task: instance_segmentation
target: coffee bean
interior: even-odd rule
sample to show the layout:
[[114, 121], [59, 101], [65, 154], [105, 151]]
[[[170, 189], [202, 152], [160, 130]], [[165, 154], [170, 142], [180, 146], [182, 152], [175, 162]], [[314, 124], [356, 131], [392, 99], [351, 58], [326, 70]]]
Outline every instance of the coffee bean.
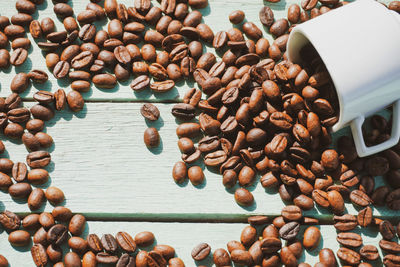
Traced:
[[128, 256], [130, 255], [125, 253], [123, 254], [122, 254], [118, 261], [116, 265], [116, 267], [126, 267], [135, 266], [135, 258], [131, 256]]
[[344, 232], [342, 233], [338, 233], [337, 238], [336, 238], [338, 242], [339, 243], [344, 246], [349, 247], [355, 248], [361, 246], [362, 244], [362, 239], [360, 235], [355, 233], [348, 232]]
[[48, 180], [49, 176], [48, 172], [44, 169], [43, 169], [37, 168], [39, 169], [33, 169], [28, 172], [27, 177], [28, 182], [29, 182], [35, 185], [38, 185], [46, 183]]
[[279, 234], [282, 239], [288, 240], [292, 240], [296, 237], [299, 232], [300, 228], [300, 224], [297, 222], [289, 222], [282, 226], [280, 230], [279, 229]]
[[353, 203], [359, 206], [360, 206], [364, 207], [368, 205], [372, 202], [370, 198], [363, 192], [359, 190], [353, 190], [350, 195], [350, 199], [352, 202]]
[[59, 188], [52, 186], [48, 188], [47, 187], [45, 194], [46, 198], [51, 204], [56, 205], [57, 205], [63, 202], [65, 197], [64, 198], [64, 194]]
[[86, 239], [86, 240], [88, 244], [89, 249], [95, 253], [101, 252], [103, 250], [103, 246], [99, 237], [95, 234], [89, 234]]
[[337, 264], [335, 256], [332, 250], [328, 248], [324, 248], [320, 250], [319, 255], [319, 261], [327, 266], [337, 266]]
[[389, 240], [393, 239], [395, 237], [396, 233], [396, 232], [393, 226], [389, 221], [385, 220], [379, 224], [379, 231], [384, 239]]
[[118, 256], [107, 254], [109, 253], [103, 252], [101, 252], [96, 254], [96, 259], [97, 263], [110, 264], [116, 264], [118, 261]]
[[38, 266], [38, 267], [47, 265], [48, 259], [47, 252], [46, 254], [46, 249], [40, 244], [36, 244], [32, 246], [31, 251], [32, 258], [36, 266]]
[[33, 98], [37, 101], [42, 104], [49, 104], [53, 102], [54, 101], [54, 97], [53, 93], [46, 91], [38, 91], [34, 94]]
[[284, 207], [281, 212], [282, 217], [287, 221], [298, 221], [303, 217], [302, 210], [298, 207], [293, 205], [289, 205], [285, 207]]
[[150, 245], [153, 244], [153, 243], [155, 239], [154, 234], [151, 232], [146, 231], [136, 234], [136, 235], [134, 239], [136, 244], [141, 247], [145, 247]]
[[388, 254], [387, 256], [386, 254], [383, 260], [384, 265], [389, 266], [395, 266], [400, 264], [400, 256], [397, 256], [392, 254]]
[[19, 66], [23, 64], [26, 60], [28, 56], [28, 53], [26, 49], [22, 48], [16, 48], [12, 53], [10, 59], [10, 63], [15, 66]]
[[204, 174], [201, 168], [202, 167], [197, 166], [193, 166], [188, 169], [188, 173], [187, 174], [189, 179], [191, 183], [195, 186], [202, 184], [204, 181]]
[[71, 219], [72, 215], [72, 214], [71, 210], [65, 207], [59, 206], [58, 206], [54, 208], [52, 212], [53, 217], [58, 221], [63, 222], [69, 221]]
[[344, 263], [352, 265], [356, 265], [360, 263], [361, 258], [359, 254], [353, 250], [343, 247], [341, 247], [337, 252], [337, 257], [338, 255], [339, 259], [343, 261]]
[[373, 245], [364, 245], [360, 250], [360, 254], [362, 258], [367, 260], [372, 261], [376, 260], [380, 257], [378, 251], [378, 249]]
[[177, 118], [184, 120], [189, 120], [195, 117], [195, 107], [189, 104], [181, 103], [179, 104], [175, 104], [172, 108], [172, 112], [171, 110], [172, 115], [176, 117]]
[[36, 230], [40, 228], [39, 218], [39, 214], [29, 214], [23, 219], [22, 224], [23, 228], [27, 230]]
[[31, 239], [31, 238], [30, 234], [26, 231], [22, 230], [18, 230], [11, 232], [8, 237], [8, 240], [12, 246], [20, 247], [22, 246], [26, 246], [30, 243]]
[[68, 236], [68, 230], [64, 225], [60, 224], [55, 224], [57, 225], [52, 226], [47, 233], [47, 240], [52, 244], [56, 245], [60, 245], [64, 243], [67, 240]]
[[53, 73], [53, 74], [56, 79], [61, 79], [67, 76], [69, 71], [70, 67], [69, 63], [65, 61], [60, 61], [54, 66]]
[[247, 251], [236, 249], [231, 252], [231, 257], [232, 261], [236, 264], [247, 265], [251, 265], [253, 264], [253, 260], [251, 254]]
[[359, 211], [357, 218], [357, 220], [358, 224], [362, 227], [366, 227], [370, 225], [372, 221], [373, 217], [372, 214], [372, 210], [369, 206]]
[[116, 240], [120, 248], [122, 248], [125, 252], [132, 253], [136, 250], [136, 244], [132, 237], [127, 233], [125, 232], [118, 232], [116, 235]]
[[69, 246], [72, 250], [74, 252], [81, 255], [85, 253], [87, 250], [87, 241], [80, 237], [73, 236], [68, 240], [68, 244]]
[[276, 237], [265, 237], [261, 240], [261, 244], [260, 244], [262, 252], [265, 254], [272, 254], [277, 252], [281, 249], [282, 243], [280, 239]]
[[69, 223], [68, 229], [71, 234], [75, 236], [80, 236], [84, 230], [86, 226], [86, 220], [84, 216], [80, 214], [75, 214], [71, 219]]
[[158, 132], [156, 128], [152, 127], [151, 128], [147, 128], [144, 133], [144, 141], [145, 145], [149, 148], [154, 148], [158, 146], [160, 142], [160, 137]]
[[235, 192], [234, 198], [235, 196], [235, 201], [240, 205], [245, 206], [249, 206], [253, 204], [254, 200], [254, 198], [251, 192], [244, 188], [238, 188]]
[[185, 163], [181, 161], [175, 163], [172, 171], [172, 175], [175, 182], [179, 184], [180, 183], [184, 182], [187, 176], [187, 168]]
[[389, 241], [385, 240], [380, 240], [379, 245], [382, 250], [388, 253], [391, 253], [396, 254], [400, 253], [400, 244], [398, 244], [398, 242]]
[[[34, 168], [43, 168], [47, 166], [50, 162], [51, 161], [51, 157], [49, 153], [46, 151], [36, 151], [28, 154], [28, 155], [26, 158], [27, 163], [29, 167]], [[29, 181], [29, 176], [28, 179]]]
[[35, 210], [39, 209], [45, 200], [45, 194], [42, 188], [36, 188], [32, 190], [32, 191], [29, 195], [27, 202], [28, 202], [28, 206], [31, 210]]
[[81, 262], [80, 258], [78, 254], [74, 252], [69, 252], [64, 256], [64, 260], [65, 266], [69, 267], [70, 266], [81, 266]]

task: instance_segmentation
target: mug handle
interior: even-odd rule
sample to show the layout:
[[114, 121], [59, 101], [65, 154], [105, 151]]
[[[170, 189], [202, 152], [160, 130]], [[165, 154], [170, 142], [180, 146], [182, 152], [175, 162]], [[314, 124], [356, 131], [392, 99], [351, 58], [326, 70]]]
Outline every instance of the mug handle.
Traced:
[[399, 142], [400, 136], [400, 100], [397, 100], [393, 105], [392, 130], [390, 138], [384, 142], [374, 146], [366, 147], [362, 131], [362, 126], [365, 119], [365, 116], [360, 116], [353, 120], [350, 125], [357, 152], [360, 157], [364, 157], [381, 152], [394, 146]]

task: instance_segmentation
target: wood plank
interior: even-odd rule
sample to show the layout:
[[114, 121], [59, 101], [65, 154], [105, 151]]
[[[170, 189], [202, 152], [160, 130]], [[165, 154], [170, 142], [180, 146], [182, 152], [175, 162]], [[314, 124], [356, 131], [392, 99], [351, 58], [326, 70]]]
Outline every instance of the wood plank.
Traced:
[[[221, 176], [203, 166], [206, 180], [202, 186], [194, 187], [190, 182], [177, 186], [171, 176], [172, 167], [180, 158], [175, 131], [177, 125], [170, 111], [173, 104], [158, 104], [162, 117], [155, 123], [148, 123], [139, 115], [141, 104], [137, 103], [88, 103], [82, 112], [74, 114], [68, 111], [57, 112], [56, 117], [47, 124], [47, 132], [54, 138], [55, 144], [51, 149], [52, 162], [48, 169], [51, 174], [51, 184], [62, 189], [66, 196], [66, 205], [74, 211], [84, 213], [92, 218], [110, 218], [152, 220], [207, 220], [244, 221], [249, 214], [258, 214], [279, 215], [284, 204], [275, 190], [265, 190], [258, 182], [250, 188], [257, 202], [252, 207], [242, 208], [235, 203], [233, 195], [234, 190], [227, 190], [223, 187]], [[143, 143], [143, 131], [150, 126], [159, 128], [162, 141], [160, 146], [153, 150], [148, 150]], [[27, 152], [23, 145], [6, 140], [7, 155], [15, 162], [25, 160]], [[26, 203], [16, 203], [7, 195], [0, 193], [0, 197], [5, 207], [16, 212], [29, 212]], [[323, 209], [316, 208], [306, 213], [324, 219], [330, 219], [331, 213]], [[384, 216], [396, 216], [398, 213], [383, 209], [375, 209], [373, 214]], [[357, 214], [357, 208], [348, 203], [346, 207], [348, 212]], [[51, 210], [49, 203], [44, 209]]]
[[[185, 81], [179, 82], [175, 88], [167, 93], [163, 93], [154, 94], [149, 90], [138, 93], [133, 92], [129, 86], [131, 80], [118, 84], [114, 89], [108, 90], [97, 89], [93, 84], [90, 92], [83, 94], [85, 99], [93, 101], [154, 101], [158, 102], [179, 101], [187, 89], [194, 86], [193, 81]], [[273, 39], [259, 21], [258, 13], [263, 4], [262, 1], [229, 0], [228, 9], [226, 0], [210, 0], [207, 8], [200, 10], [204, 16], [204, 22], [211, 26], [214, 32], [229, 29], [233, 25], [228, 21], [228, 16], [230, 12], [236, 9], [241, 9], [245, 11], [247, 20], [253, 22], [262, 29], [264, 29], [264, 36], [272, 43]], [[21, 66], [16, 68], [10, 67], [1, 73], [1, 87], [0, 96], [7, 96], [10, 92], [9, 88], [12, 79], [16, 72], [28, 72], [32, 69], [36, 69], [47, 70], [49, 77], [49, 81], [42, 85], [34, 85], [28, 90], [21, 95], [27, 99], [31, 99], [36, 90], [48, 90], [53, 92], [59, 88], [65, 88], [69, 91], [69, 83], [68, 79], [60, 80], [56, 80], [51, 73], [46, 67], [44, 57], [33, 38], [28, 34], [33, 46], [29, 51], [29, 59]], [[53, 13], [53, 5], [52, 1], [46, 1], [46, 3], [38, 7], [38, 11], [34, 16], [35, 19], [39, 18], [50, 17], [54, 19], [58, 30], [63, 30], [62, 22], [59, 21]], [[275, 3], [270, 3], [264, 2], [264, 4], [270, 6], [274, 12], [276, 18], [283, 18], [287, 16], [287, 7], [293, 3], [300, 3], [296, 0], [288, 0]], [[69, 2], [73, 7], [76, 15], [85, 8], [88, 2], [85, 0], [70, 0]], [[2, 5], [3, 13], [10, 16], [16, 12], [14, 3], [17, 1], [13, 0], [10, 4]], [[128, 6], [132, 6], [132, 0], [120, 0], [119, 3], [123, 3]], [[104, 21], [96, 24], [98, 28], [107, 27]], [[215, 51], [210, 46], [206, 46], [203, 51]], [[152, 1], [154, 5], [159, 5], [157, 1]], [[382, 2], [389, 2], [388, 0]]]
[[[208, 266], [212, 266], [212, 255], [200, 262], [196, 262], [191, 258], [190, 253], [193, 247], [199, 243], [204, 242], [208, 243], [214, 252], [216, 248], [222, 248], [226, 249], [227, 242], [231, 240], [240, 240], [240, 234], [242, 230], [246, 225], [244, 224], [203, 223], [199, 224], [193, 223], [160, 223], [138, 222], [102, 222], [90, 221], [88, 224], [90, 233], [95, 233], [100, 236], [106, 233], [116, 234], [119, 231], [125, 231], [133, 235], [144, 230], [151, 231], [155, 234], [157, 244], [168, 244], [175, 248], [177, 256], [184, 260], [186, 266], [194, 266], [202, 264]], [[318, 226], [323, 234], [320, 244], [315, 250], [309, 251], [305, 250], [298, 262], [306, 262], [312, 265], [319, 261], [318, 256], [318, 251], [325, 247], [331, 248], [335, 254], [339, 247], [339, 245], [336, 240], [336, 232], [333, 226]], [[11, 266], [33, 266], [29, 248], [21, 248], [15, 249], [7, 242], [7, 233], [0, 234], [1, 254], [8, 258]], [[378, 246], [378, 242], [381, 238], [377, 231], [368, 229], [361, 231], [354, 231], [361, 234], [364, 245], [369, 244]], [[302, 229], [298, 236], [301, 238], [306, 227], [302, 225]], [[381, 260], [374, 262], [374, 266], [381, 266]], [[383, 259], [383, 255], [379, 248], [381, 259]], [[148, 251], [151, 247], [145, 249]]]

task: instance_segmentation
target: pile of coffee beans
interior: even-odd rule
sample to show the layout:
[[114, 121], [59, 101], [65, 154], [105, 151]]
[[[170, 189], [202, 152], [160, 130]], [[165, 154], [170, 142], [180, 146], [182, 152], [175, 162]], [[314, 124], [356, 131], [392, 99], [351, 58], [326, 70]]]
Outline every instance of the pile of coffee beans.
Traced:
[[[7, 138], [21, 140], [28, 150], [26, 163], [0, 158], [0, 189], [8, 192], [13, 199], [26, 201], [32, 211], [39, 210], [46, 200], [55, 206], [52, 212], [32, 213], [22, 218], [8, 210], [0, 213], [0, 222], [9, 233], [9, 242], [14, 246], [28, 246], [33, 235], [32, 259], [38, 267], [51, 262], [58, 266], [96, 266], [97, 262], [124, 266], [185, 266], [170, 245], [155, 245], [150, 252], [136, 248], [151, 246], [155, 236], [149, 232], [142, 232], [133, 237], [124, 232], [103, 235], [89, 234], [86, 239], [81, 238], [86, 222], [85, 217], [62, 206], [65, 196], [59, 188], [53, 187], [32, 189], [32, 185], [47, 185], [49, 176], [45, 168], [51, 163], [51, 156], [47, 149], [53, 145], [53, 138], [44, 132], [45, 122], [52, 119], [56, 112], [68, 107], [75, 113], [85, 108], [82, 93], [90, 91], [92, 84], [103, 90], [111, 90], [119, 82], [134, 78], [130, 86], [136, 92], [149, 89], [156, 94], [171, 91], [177, 81], [193, 78], [199, 87], [188, 90], [182, 102], [172, 107], [172, 115], [184, 122], [176, 129], [182, 160], [173, 166], [173, 178], [178, 184], [188, 178], [194, 186], [202, 184], [205, 176], [197, 161], [203, 159], [206, 166], [221, 173], [223, 186], [235, 189], [235, 200], [241, 206], [251, 206], [255, 198], [248, 189], [261, 173], [260, 184], [266, 188], [277, 188], [282, 199], [288, 204], [270, 225], [265, 216], [249, 217], [249, 225], [243, 230], [240, 241], [230, 241], [227, 246], [229, 253], [223, 249], [215, 249], [213, 259], [218, 267], [235, 263], [249, 265], [276, 266], [280, 263], [294, 267], [304, 248], [311, 250], [317, 247], [321, 238], [318, 228], [311, 226], [305, 230], [302, 242], [296, 240], [301, 225], [318, 224], [318, 220], [303, 216], [303, 211], [312, 209], [316, 204], [334, 213], [335, 228], [339, 231], [337, 240], [342, 246], [336, 254], [344, 264], [366, 266], [379, 257], [376, 247], [362, 244], [361, 236], [350, 231], [358, 227], [375, 227], [383, 237], [378, 246], [387, 253], [382, 262], [388, 266], [400, 265], [399, 244], [394, 240], [396, 231], [391, 222], [373, 217], [372, 205], [386, 206], [394, 210], [400, 210], [400, 145], [365, 159], [358, 158], [351, 137], [340, 137], [336, 149], [331, 148], [330, 127], [338, 121], [338, 104], [333, 85], [322, 61], [311, 45], [304, 47], [301, 53], [306, 64], [301, 66], [288, 61], [285, 52], [288, 34], [297, 25], [347, 3], [336, 0], [305, 0], [288, 8], [287, 18], [275, 19], [272, 10], [266, 5], [260, 10], [259, 19], [275, 40], [271, 45], [254, 23], [245, 20], [245, 13], [239, 9], [229, 15], [230, 22], [236, 26], [228, 30], [214, 33], [210, 27], [202, 22], [202, 15], [197, 9], [208, 7], [208, 0], [160, 0], [160, 6], [153, 6], [150, 0], [134, 0], [132, 8], [113, 0], [90, 0], [85, 10], [76, 15], [67, 0], [54, 0], [54, 12], [64, 26], [63, 30], [57, 29], [52, 18], [32, 19], [38, 6], [47, 0], [16, 0], [17, 13], [10, 18], [0, 15], [0, 69], [22, 65], [28, 60], [31, 41], [25, 36], [28, 30], [44, 54], [46, 65], [56, 79], [67, 81], [72, 90], [37, 91], [32, 98], [39, 103], [28, 108], [23, 105], [20, 95], [33, 85], [48, 82], [48, 72], [38, 69], [17, 73], [11, 81], [11, 93], [6, 99], [0, 98], [0, 128]], [[368, 144], [373, 145], [387, 140], [392, 126], [382, 116], [372, 116], [372, 131], [364, 133]], [[151, 149], [159, 146], [160, 136], [156, 128], [145, 129], [144, 144]], [[155, 105], [146, 102], [141, 109], [142, 116], [150, 121], [157, 121], [161, 114]], [[336, 260], [332, 250], [324, 249], [320, 251], [320, 266], [335, 266]], [[210, 245], [203, 243], [193, 249], [192, 258], [202, 260], [211, 253]], [[357, 216], [345, 214], [344, 202], [348, 200], [361, 209]], [[210, 52], [203, 53], [204, 43], [212, 45], [222, 60]], [[384, 175], [387, 185], [376, 187], [374, 176]], [[400, 13], [400, 1], [392, 1], [387, 7]], [[97, 29], [95, 22], [108, 20], [107, 30]], [[65, 256], [59, 246], [65, 243], [71, 250]], [[7, 260], [0, 254], [0, 266], [8, 266]], [[0, 141], [0, 154], [6, 150], [4, 144]], [[7, 51], [11, 40], [12, 52]], [[196, 148], [194, 141], [201, 136]], [[288, 243], [282, 246], [281, 238]]]
[[[180, 258], [175, 257], [175, 249], [168, 245], [159, 244], [152, 246], [156, 238], [152, 232], [146, 231], [138, 233], [133, 237], [127, 232], [118, 232], [115, 236], [111, 234], [105, 234], [100, 238], [95, 234], [88, 234], [85, 240], [83, 237], [86, 225], [86, 220], [84, 216], [80, 214], [73, 214], [70, 209], [60, 206], [56, 206], [51, 213], [43, 212], [40, 214], [33, 213], [25, 216], [22, 220], [17, 214], [6, 210], [0, 214], [0, 222], [9, 234], [8, 240], [13, 247], [30, 246], [32, 239], [34, 244], [31, 249], [32, 258], [36, 266], [47, 266], [48, 262], [58, 267], [67, 266], [75, 266], [92, 267], [98, 264], [113, 264], [119, 267], [144, 266], [167, 266], [180, 267], [185, 266]], [[0, 267], [8, 266], [7, 260], [0, 254]], [[143, 248], [153, 246], [150, 251], [143, 250], [139, 250], [138, 247]], [[64, 255], [63, 248], [67, 244], [69, 251]]]

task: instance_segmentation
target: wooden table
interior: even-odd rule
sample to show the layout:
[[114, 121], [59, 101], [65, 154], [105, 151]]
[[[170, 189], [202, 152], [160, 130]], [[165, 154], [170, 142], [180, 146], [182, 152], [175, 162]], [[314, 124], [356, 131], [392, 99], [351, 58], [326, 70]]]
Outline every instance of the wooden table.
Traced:
[[[68, 110], [57, 112], [55, 118], [46, 124], [46, 131], [54, 138], [55, 144], [50, 150], [52, 157], [52, 162], [48, 168], [51, 178], [44, 188], [51, 184], [62, 189], [66, 196], [65, 205], [75, 212], [84, 214], [89, 220], [85, 233], [115, 233], [122, 230], [133, 234], [145, 230], [154, 231], [158, 244], [170, 244], [176, 248], [177, 255], [183, 259], [187, 266], [199, 265], [190, 258], [190, 251], [198, 242], [208, 242], [213, 249], [221, 247], [226, 249], [226, 243], [233, 239], [238, 240], [248, 215], [263, 214], [273, 217], [278, 215], [284, 205], [276, 191], [265, 190], [257, 182], [251, 189], [257, 202], [249, 208], [242, 208], [235, 203], [232, 190], [227, 190], [223, 187], [221, 176], [205, 168], [206, 183], [196, 188], [189, 183], [177, 186], [171, 176], [172, 165], [180, 159], [175, 130], [177, 124], [170, 111], [173, 104], [180, 101], [185, 91], [194, 84], [180, 82], [171, 92], [155, 95], [149, 91], [135, 93], [130, 89], [128, 80], [111, 90], [101, 90], [92, 85], [92, 90], [84, 95], [86, 102], [84, 109], [78, 113], [72, 113]], [[214, 32], [232, 27], [228, 19], [228, 13], [239, 8], [245, 11], [247, 20], [252, 21], [262, 28], [258, 18], [258, 12], [264, 4], [272, 7], [276, 18], [286, 17], [288, 5], [300, 1], [288, 0], [273, 4], [261, 1], [231, 0], [210, 0], [209, 7], [202, 10], [205, 22], [211, 26]], [[35, 69], [46, 70], [44, 57], [29, 34], [33, 45], [27, 62], [22, 67], [10, 68], [1, 73], [1, 87], [0, 96], [5, 97], [10, 93], [9, 85], [15, 73]], [[14, 248], [7, 242], [7, 233], [0, 229], [0, 253], [6, 256], [12, 266], [34, 266], [28, 248]], [[336, 252], [339, 246], [335, 239], [336, 232], [333, 226], [331, 213], [324, 209], [316, 208], [306, 214], [320, 219], [323, 239], [319, 247], [330, 247]], [[38, 90], [54, 91], [59, 88], [70, 89], [66, 81], [57, 81], [48, 71], [50, 80], [43, 85], [35, 85], [22, 95], [28, 107], [34, 105], [32, 94]], [[149, 126], [158, 128], [163, 142], [157, 149], [148, 150], [143, 143], [143, 131]], [[21, 143], [4, 140], [7, 150], [2, 157], [8, 157], [14, 161], [25, 161], [27, 151]], [[0, 210], [8, 209], [22, 215], [30, 212], [26, 203], [14, 202], [9, 195], [0, 192]], [[143, 102], [154, 102], [160, 110], [161, 118], [155, 123], [145, 122], [139, 111]], [[49, 0], [41, 5], [34, 17], [41, 19], [48, 16], [55, 20], [58, 29], [63, 30], [62, 24], [53, 13], [53, 3]], [[365, 244], [377, 244], [380, 238], [376, 231], [361, 231]], [[14, 1], [1, 2], [1, 14], [11, 17], [16, 11]], [[316, 250], [304, 253], [301, 261], [313, 263], [318, 262], [318, 254]], [[76, 14], [85, 9], [88, 0], [70, 0]], [[385, 209], [374, 209], [374, 215], [390, 218], [399, 214]], [[357, 215], [357, 209], [350, 204], [346, 204], [347, 212]], [[133, 0], [120, 0], [118, 1], [132, 7]], [[40, 210], [51, 211], [53, 207], [48, 204]], [[203, 264], [212, 265], [209, 257]], [[271, 35], [263, 33], [272, 42]], [[214, 51], [209, 46], [207, 51]]]

